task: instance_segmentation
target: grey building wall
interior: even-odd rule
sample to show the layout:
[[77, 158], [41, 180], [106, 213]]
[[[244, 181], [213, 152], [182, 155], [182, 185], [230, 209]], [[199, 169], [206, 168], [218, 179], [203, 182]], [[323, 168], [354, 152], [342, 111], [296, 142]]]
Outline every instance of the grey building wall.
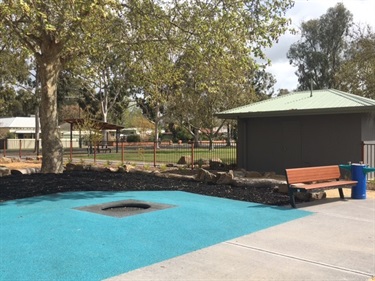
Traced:
[[362, 117], [362, 141], [375, 141], [375, 112], [373, 113], [363, 114]]
[[361, 148], [362, 136], [370, 138], [374, 135], [370, 130], [374, 120], [359, 114], [342, 114], [340, 115], [321, 115], [265, 118], [260, 118], [240, 119], [238, 123], [239, 132], [238, 145], [238, 166], [247, 170], [266, 171], [274, 171], [278, 173], [284, 173], [285, 168], [338, 164], [350, 162], [360, 162], [362, 155]]

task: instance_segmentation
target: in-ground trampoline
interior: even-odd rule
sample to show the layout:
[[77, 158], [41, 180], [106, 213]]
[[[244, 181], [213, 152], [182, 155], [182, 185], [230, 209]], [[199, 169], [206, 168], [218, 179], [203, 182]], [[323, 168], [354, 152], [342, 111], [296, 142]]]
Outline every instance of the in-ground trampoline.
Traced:
[[72, 192], [8, 201], [0, 204], [0, 280], [100, 280], [168, 259], [282, 223], [309, 215], [306, 211], [212, 197], [177, 191], [139, 191], [135, 192]]

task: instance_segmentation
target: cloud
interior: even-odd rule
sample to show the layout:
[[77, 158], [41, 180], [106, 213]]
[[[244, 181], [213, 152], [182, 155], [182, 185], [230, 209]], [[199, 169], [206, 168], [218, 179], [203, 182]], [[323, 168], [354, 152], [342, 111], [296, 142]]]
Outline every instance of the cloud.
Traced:
[[[297, 88], [297, 84], [298, 80], [297, 76], [294, 74], [295, 70], [295, 68], [288, 63], [280, 62], [276, 63], [273, 63], [271, 67], [267, 70], [276, 76], [276, 78], [277, 82], [275, 87], [276, 93], [278, 89], [287, 89], [291, 91]], [[290, 87], [283, 87], [283, 85], [287, 85]], [[278, 88], [277, 85], [281, 85]]]
[[[275, 90], [282, 89], [294, 90], [297, 86], [297, 76], [293, 73], [297, 70], [290, 65], [286, 56], [287, 53], [291, 45], [299, 40], [300, 36], [299, 34], [295, 35], [287, 33], [279, 38], [278, 43], [275, 43], [273, 47], [265, 51], [268, 58], [272, 60], [272, 65], [266, 69], [274, 75], [277, 81], [275, 86]], [[328, 9], [335, 6], [340, 1], [334, 0], [295, 0], [295, 6], [287, 12], [287, 17], [292, 18], [292, 26], [298, 29], [302, 22], [317, 18], [326, 13]], [[375, 0], [341, 0], [340, 2], [352, 13], [354, 22], [358, 24], [369, 24], [375, 31], [375, 18], [374, 14], [375, 8]]]
[[269, 59], [271, 59], [273, 65], [274, 64], [284, 60], [284, 63], [286, 59], [286, 55], [292, 43], [297, 42], [301, 36], [288, 33], [286, 34], [285, 34], [280, 37], [276, 47], [271, 48], [267, 50], [266, 49], [266, 54]]

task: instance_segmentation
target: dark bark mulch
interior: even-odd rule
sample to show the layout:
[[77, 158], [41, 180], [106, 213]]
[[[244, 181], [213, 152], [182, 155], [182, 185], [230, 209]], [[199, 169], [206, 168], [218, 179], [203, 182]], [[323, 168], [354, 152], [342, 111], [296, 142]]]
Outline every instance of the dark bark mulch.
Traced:
[[15, 175], [5, 176], [0, 179], [0, 202], [10, 200], [64, 192], [81, 191], [137, 191], [146, 190], [150, 191], [161, 190], [176, 190], [189, 192], [206, 195], [271, 205], [287, 205], [289, 200], [287, 195], [278, 193], [270, 186], [254, 187], [250, 186], [238, 187], [227, 185], [219, 185], [209, 184], [187, 179], [177, 179], [157, 177], [156, 175], [135, 172], [127, 173], [95, 172], [93, 171], [67, 171], [62, 174], [45, 174]]

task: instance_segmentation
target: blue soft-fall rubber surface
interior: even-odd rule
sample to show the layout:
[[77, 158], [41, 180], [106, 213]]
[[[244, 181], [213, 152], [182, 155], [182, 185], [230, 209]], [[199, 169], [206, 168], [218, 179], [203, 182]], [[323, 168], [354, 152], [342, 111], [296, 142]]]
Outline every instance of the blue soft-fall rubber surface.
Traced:
[[[100, 280], [200, 249], [282, 223], [309, 215], [311, 213], [301, 210], [276, 207], [253, 203], [200, 195], [177, 191], [140, 191], [138, 192], [72, 192], [8, 201], [0, 204], [0, 280]], [[117, 218], [73, 209], [79, 207], [129, 199], [174, 205], [176, 207], [122, 218]]]

